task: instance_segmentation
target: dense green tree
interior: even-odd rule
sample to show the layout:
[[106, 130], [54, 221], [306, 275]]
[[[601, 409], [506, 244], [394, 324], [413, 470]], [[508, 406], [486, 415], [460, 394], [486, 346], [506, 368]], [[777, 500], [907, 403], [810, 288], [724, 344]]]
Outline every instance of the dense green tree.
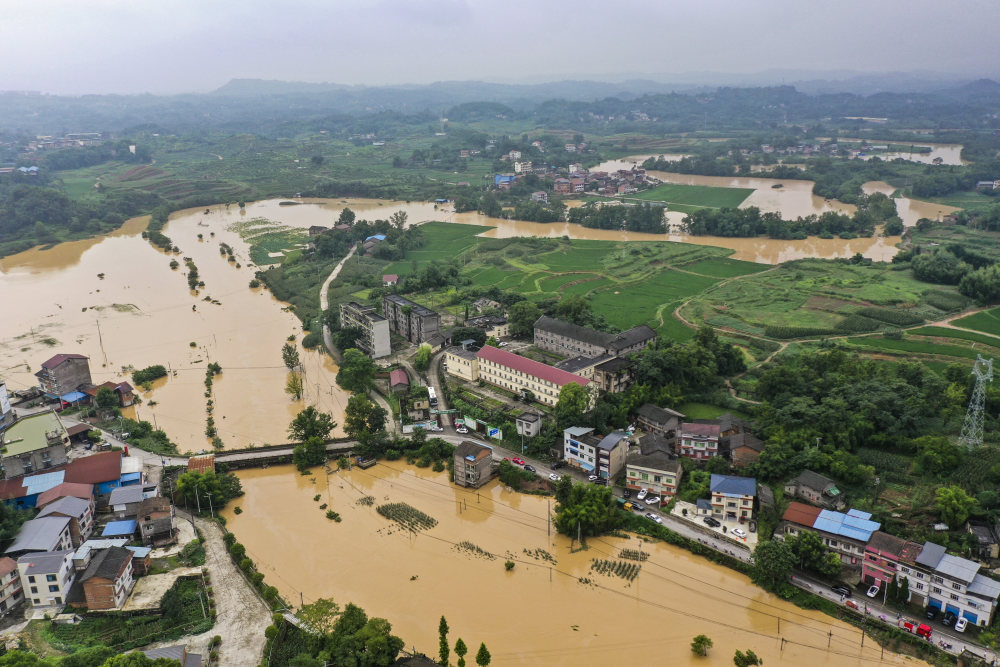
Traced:
[[325, 598], [319, 598], [315, 602], [302, 606], [295, 614], [310, 630], [322, 635], [326, 635], [332, 632], [341, 612], [339, 605], [331, 599]]
[[962, 294], [971, 298], [982, 305], [992, 305], [1000, 302], [1000, 265], [992, 264], [964, 274], [959, 284], [959, 290]]
[[455, 645], [455, 652], [458, 656], [457, 667], [466, 667], [464, 655], [465, 656], [468, 650], [468, 649], [462, 638], [459, 638]]
[[288, 373], [284, 390], [288, 394], [296, 401], [302, 398], [304, 386], [302, 378], [295, 370]]
[[387, 416], [386, 411], [374, 403], [364, 394], [353, 394], [349, 399], [345, 411], [345, 421], [344, 428], [347, 435], [356, 439], [364, 435], [384, 430]]
[[925, 282], [953, 285], [959, 284], [963, 276], [971, 270], [970, 266], [960, 260], [950, 251], [943, 249], [937, 249], [931, 252], [922, 253], [913, 258], [911, 265], [914, 277]]
[[573, 484], [569, 497], [565, 502], [561, 502], [557, 505], [554, 525], [560, 533], [576, 538], [578, 535], [582, 538], [599, 535], [616, 527], [620, 520], [612, 490], [605, 486], [585, 484]]
[[282, 347], [281, 353], [284, 365], [291, 371], [301, 365], [300, 355], [296, 347], [287, 341]]
[[713, 640], [706, 635], [701, 634], [694, 637], [691, 643], [691, 649], [694, 654], [702, 657], [707, 656], [709, 650], [714, 644]]
[[960, 528], [966, 521], [976, 506], [976, 499], [971, 497], [960, 487], [952, 485], [938, 488], [935, 495], [935, 505], [942, 519], [953, 530]]
[[590, 406], [590, 395], [587, 389], [571, 381], [561, 388], [555, 410], [556, 415], [560, 425], [568, 426], [581, 423], [584, 414]]
[[750, 570], [751, 579], [763, 588], [772, 592], [779, 593], [786, 588], [796, 562], [796, 557], [791, 547], [786, 541], [776, 540], [759, 541], [753, 553], [753, 563]]
[[950, 439], [944, 436], [936, 436], [928, 435], [915, 439], [912, 443], [917, 452], [915, 459], [917, 471], [937, 477], [941, 477], [952, 471], [962, 462], [965, 453], [963, 449], [952, 443]]
[[116, 408], [120, 405], [117, 393], [113, 390], [103, 386], [98, 392], [95, 401], [96, 406], [103, 409]]
[[239, 478], [231, 472], [220, 473], [210, 470], [202, 472], [192, 471], [183, 473], [178, 477], [175, 492], [183, 498], [188, 507], [200, 506], [207, 510], [211, 499], [211, 506], [218, 510], [230, 500], [244, 494]]
[[737, 649], [734, 655], [734, 665], [737, 667], [754, 667], [763, 664], [763, 660], [756, 655], [752, 650], [747, 650], [745, 653]]
[[346, 390], [358, 393], [366, 392], [372, 387], [376, 369], [374, 363], [369, 357], [359, 350], [351, 348], [345, 351], [336, 379], [338, 384]]
[[319, 411], [314, 406], [306, 406], [291, 422], [288, 429], [289, 437], [295, 442], [303, 442], [310, 438], [317, 438], [324, 440], [328, 438], [330, 433], [337, 425], [330, 415]]
[[509, 329], [512, 336], [520, 338], [532, 338], [534, 330], [534, 324], [542, 314], [538, 306], [529, 301], [521, 301], [510, 306], [508, 313], [508, 319]]
[[[81, 649], [61, 659], [59, 663], [59, 667], [100, 667], [106, 660], [115, 655], [115, 651], [105, 646], [95, 646], [87, 648]], [[4, 664], [0, 661], [0, 665]]]
[[810, 531], [802, 531], [795, 537], [788, 540], [800, 568], [812, 571], [831, 579], [836, 577], [841, 570], [842, 562], [836, 554], [828, 550], [818, 534]]
[[415, 369], [419, 372], [425, 372], [429, 366], [432, 353], [432, 347], [428, 344], [425, 343], [420, 345], [415, 355], [413, 364]]
[[447, 667], [449, 663], [450, 647], [447, 637], [449, 631], [449, 627], [444, 616], [442, 614], [439, 624], [439, 662], [442, 666]]
[[569, 500], [573, 485], [573, 478], [568, 474], [566, 475], [562, 475], [555, 486], [555, 497], [558, 503], [567, 503]]
[[481, 347], [485, 344], [487, 336], [485, 330], [475, 327], [457, 327], [451, 331], [451, 340], [453, 345], [457, 345], [466, 340], [474, 340], [477, 346]]
[[485, 643], [481, 643], [476, 656], [476, 663], [478, 667], [487, 667], [491, 662], [491, 655], [486, 646]]
[[293, 448], [293, 463], [301, 470], [305, 470], [310, 467], [322, 464], [327, 460], [327, 453], [324, 440], [318, 437], [310, 437]]

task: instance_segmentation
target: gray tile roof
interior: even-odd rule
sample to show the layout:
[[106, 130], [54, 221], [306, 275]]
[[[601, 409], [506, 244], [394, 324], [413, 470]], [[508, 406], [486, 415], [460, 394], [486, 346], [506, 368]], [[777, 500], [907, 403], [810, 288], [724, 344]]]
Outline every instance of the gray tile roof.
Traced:
[[38, 514], [38, 518], [45, 517], [57, 513], [79, 519], [83, 517], [90, 508], [90, 502], [79, 498], [71, 497], [63, 497], [45, 506]]
[[540, 329], [547, 332], [587, 343], [595, 346], [606, 347], [614, 337], [614, 335], [570, 323], [543, 315], [534, 324], [534, 329]]
[[582, 370], [586, 369], [613, 358], [609, 355], [603, 354], [598, 357], [589, 357], [582, 355], [563, 360], [555, 364], [555, 367], [571, 373], [578, 373]]
[[615, 335], [607, 346], [611, 351], [618, 351], [638, 344], [647, 342], [656, 338], [656, 332], [646, 325], [640, 325], [633, 328]]
[[8, 548], [8, 552], [13, 553], [24, 551], [49, 551], [59, 544], [60, 537], [70, 521], [69, 517], [48, 516], [27, 521], [23, 524], [15, 542]]
[[937, 572], [954, 580], [964, 582], [968, 585], [974, 579], [980, 568], [979, 564], [970, 560], [947, 554], [945, 554], [940, 561], [935, 569]]
[[981, 574], [977, 574], [967, 588], [969, 592], [986, 598], [995, 601], [1000, 597], [1000, 582], [992, 579]]
[[593, 428], [583, 427], [570, 427], [564, 430], [566, 434], [572, 437], [581, 437], [591, 433], [595, 430]]
[[819, 493], [823, 493], [828, 488], [835, 485], [833, 480], [824, 476], [809, 470], [804, 470], [789, 482], [789, 484], [794, 484], [814, 490]]
[[679, 461], [661, 452], [656, 452], [649, 454], [633, 454], [626, 459], [626, 466], [631, 465], [674, 473], [678, 473], [682, 467]]
[[916, 559], [916, 563], [932, 569], [936, 568], [938, 564], [946, 553], [946, 547], [927, 541], [924, 544], [920, 554]]
[[122, 504], [140, 503], [143, 498], [143, 491], [141, 485], [131, 485], [122, 487], [115, 488], [110, 495], [108, 503], [112, 506]]
[[668, 423], [672, 420], [678, 420], [683, 419], [685, 415], [676, 411], [665, 408], [662, 408], [650, 403], [646, 403], [639, 408], [636, 414], [651, 421], [659, 423]]
[[648, 433], [643, 436], [640, 441], [640, 449], [643, 455], [649, 455], [657, 452], [672, 455], [674, 451], [671, 441], [660, 435], [655, 433]]
[[18, 560], [19, 566], [27, 563], [27, 568], [24, 570], [26, 574], [32, 574], [36, 575], [45, 574], [57, 574], [62, 567], [65, 558], [74, 552], [70, 550], [31, 553], [21, 556]]
[[[627, 434], [623, 431], [616, 431], [606, 436], [598, 442], [597, 447], [606, 451], [611, 451], [618, 447], [623, 440], [627, 439]], [[626, 442], [625, 447], [627, 448], [628, 444]]]
[[97, 577], [114, 581], [125, 564], [133, 558], [132, 552], [126, 548], [118, 547], [112, 547], [100, 551], [93, 558], [84, 573], [80, 578], [81, 583], [88, 581], [92, 578]]

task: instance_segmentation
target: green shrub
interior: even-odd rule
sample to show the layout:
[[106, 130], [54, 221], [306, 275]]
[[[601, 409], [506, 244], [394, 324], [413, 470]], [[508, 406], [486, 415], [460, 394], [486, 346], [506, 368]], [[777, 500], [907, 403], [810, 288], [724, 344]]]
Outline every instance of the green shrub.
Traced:
[[816, 336], [830, 335], [837, 332], [835, 329], [825, 328], [795, 327], [787, 326], [767, 326], [764, 331], [764, 335], [771, 338], [782, 339], [787, 339]]
[[880, 321], [855, 313], [845, 317], [834, 326], [837, 330], [850, 333], [859, 332], [871, 332], [877, 330], [881, 325]]
[[890, 324], [901, 326], [908, 326], [918, 324], [923, 322], [925, 318], [910, 312], [899, 310], [883, 308], [870, 307], [860, 310], [855, 314]]

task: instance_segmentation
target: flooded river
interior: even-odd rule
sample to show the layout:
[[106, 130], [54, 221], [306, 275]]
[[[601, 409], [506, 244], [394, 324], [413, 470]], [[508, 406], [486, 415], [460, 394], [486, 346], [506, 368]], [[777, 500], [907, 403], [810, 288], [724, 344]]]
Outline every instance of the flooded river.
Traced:
[[[861, 648], [861, 631], [817, 612], [803, 611], [757, 588], [744, 576], [669, 545], [647, 543], [635, 537], [591, 539], [588, 550], [572, 552], [568, 538], [548, 534], [549, 499], [505, 491], [495, 480], [476, 493], [449, 484], [447, 473], [434, 473], [397, 462], [325, 476], [321, 469], [312, 477], [299, 475], [291, 466], [237, 472], [247, 493], [237, 501], [243, 512], [224, 511], [228, 524], [266, 577], [292, 606], [324, 597], [360, 605], [371, 615], [386, 617], [408, 645], [436, 656], [438, 618], [444, 614], [450, 626], [450, 643], [462, 637], [473, 655], [480, 641], [488, 645], [495, 665], [605, 665], [620, 664], [731, 665], [734, 651], [752, 649], [770, 665], [855, 665], [879, 663], [880, 650], [869, 638]], [[436, 527], [412, 535], [357, 501], [364, 496], [374, 497], [374, 505], [403, 501], [438, 520]], [[590, 570], [593, 559], [617, 560], [622, 548], [650, 554], [633, 582]], [[689, 646], [692, 636], [705, 633], [716, 643], [708, 658], [693, 658]], [[318, 504], [326, 503], [343, 517], [340, 524], [326, 519]], [[921, 664], [887, 652], [883, 665]], [[462, 541], [479, 548], [485, 554], [460, 548]], [[517, 563], [511, 572], [505, 571], [505, 560]]]
[[[0, 353], [5, 361], [0, 372], [12, 390], [38, 384], [33, 374], [53, 353], [72, 352], [88, 355], [94, 383], [132, 378], [122, 367], [168, 366], [173, 374], [142, 394], [143, 403], [133, 412], [163, 428], [185, 453], [211, 447], [204, 434], [206, 413], [205, 368], [209, 360], [223, 367], [213, 386], [216, 426], [226, 447], [285, 442], [288, 422], [305, 404], [319, 405], [341, 423], [347, 396], [335, 386], [336, 366], [318, 352], [300, 349], [305, 370], [305, 398], [294, 402], [284, 391], [286, 372], [279, 351], [289, 335], [302, 339], [300, 322], [266, 291], [247, 287], [255, 269], [249, 267], [245, 246], [236, 234], [224, 231], [228, 217], [222, 208], [214, 213], [181, 212], [164, 229], [183, 252], [179, 257], [162, 253], [139, 236], [148, 219], [132, 220], [115, 233], [96, 239], [60, 244], [48, 250], [32, 250], [0, 260], [0, 287], [9, 306], [0, 322]], [[187, 289], [183, 257], [192, 257], [206, 286], [196, 297]], [[232, 245], [242, 269], [226, 261], [219, 252], [220, 240]], [[169, 267], [171, 258], [181, 263], [176, 271]], [[202, 300], [208, 296], [222, 305]]]

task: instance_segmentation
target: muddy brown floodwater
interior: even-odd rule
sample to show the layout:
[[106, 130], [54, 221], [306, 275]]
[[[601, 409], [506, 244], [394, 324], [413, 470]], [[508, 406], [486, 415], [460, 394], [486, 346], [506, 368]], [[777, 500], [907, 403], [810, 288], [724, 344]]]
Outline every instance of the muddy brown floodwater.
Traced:
[[[335, 385], [336, 365], [317, 351], [300, 350], [305, 370], [305, 397], [293, 402], [284, 391], [286, 373], [279, 350], [290, 334], [302, 339], [300, 322], [266, 291], [247, 287], [253, 273], [244, 242], [226, 230], [222, 214], [203, 215], [201, 210], [176, 214], [164, 230], [183, 251], [179, 256], [164, 254], [139, 236], [149, 219], [131, 220], [115, 233], [96, 239], [61, 244], [46, 250], [36, 249], [0, 260], [0, 289], [5, 295], [5, 315], [0, 320], [0, 351], [5, 361], [0, 371], [12, 390], [37, 384], [33, 374], [44, 360], [58, 352], [75, 352], [89, 356], [94, 383], [132, 378], [123, 368], [163, 364], [173, 372], [167, 379], [157, 381], [134, 412], [165, 430], [184, 453], [211, 447], [204, 434], [206, 413], [205, 368], [209, 361], [220, 363], [224, 372], [214, 380], [215, 422], [226, 447], [285, 442], [288, 423], [304, 405], [312, 404], [332, 413], [341, 424], [347, 395]], [[183, 258], [192, 257], [206, 286], [196, 297], [188, 290]], [[219, 254], [219, 242], [231, 244], [242, 267], [238, 269]], [[171, 258], [181, 263], [177, 270], [169, 269]], [[202, 300], [208, 296], [222, 305]]]
[[[369, 615], [387, 618], [408, 646], [436, 656], [438, 619], [444, 614], [450, 627], [450, 644], [463, 637], [473, 657], [480, 641], [488, 645], [495, 665], [604, 665], [620, 664], [731, 665], [735, 649], [752, 649], [770, 665], [818, 666], [925, 664], [887, 652], [880, 663], [881, 650], [868, 638], [862, 648], [860, 630], [816, 612], [802, 610], [758, 589], [745, 576], [663, 543], [648, 543], [634, 536], [591, 539], [588, 550], [572, 552], [568, 538], [548, 534], [549, 499], [506, 491], [496, 480], [476, 492], [450, 485], [447, 475], [400, 463], [380, 463], [372, 469], [326, 474], [318, 468], [312, 476], [300, 476], [290, 465], [237, 472], [247, 494], [237, 501], [243, 512], [224, 511], [228, 524], [267, 579], [293, 607], [324, 597], [361, 606]], [[405, 502], [438, 520], [438, 525], [412, 535], [378, 514], [374, 506], [388, 502]], [[591, 571], [592, 559], [617, 559], [622, 548], [650, 554], [634, 582]], [[689, 646], [693, 636], [705, 633], [716, 643], [708, 658], [693, 658]], [[327, 519], [318, 505], [326, 503], [343, 518], [339, 524]], [[357, 503], [364, 495], [374, 497], [373, 507]], [[490, 555], [461, 549], [462, 541]], [[507, 559], [517, 563], [511, 572], [504, 571]]]

